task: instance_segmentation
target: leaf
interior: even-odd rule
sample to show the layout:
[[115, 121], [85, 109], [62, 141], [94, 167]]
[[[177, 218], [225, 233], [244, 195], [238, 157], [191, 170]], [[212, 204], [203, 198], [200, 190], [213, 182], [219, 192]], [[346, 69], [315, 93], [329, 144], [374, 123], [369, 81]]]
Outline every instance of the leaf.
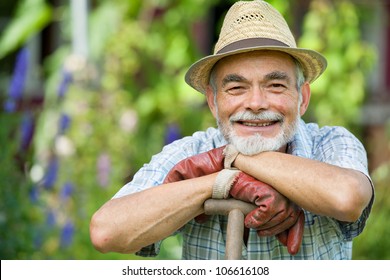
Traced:
[[[115, 32], [121, 20], [121, 16], [120, 9], [121, 7], [113, 5], [109, 2], [106, 3], [104, 2], [94, 10], [90, 14], [90, 22], [89, 26], [90, 30], [89, 35], [90, 44], [89, 45], [92, 58], [97, 59], [101, 56], [105, 47], [105, 44], [110, 35]], [[111, 19], [108, 21], [105, 19]]]
[[29, 38], [38, 33], [51, 21], [52, 17], [52, 8], [45, 3], [44, 1], [40, 0], [25, 0], [18, 6], [15, 18], [14, 18], [6, 28], [0, 39], [0, 59], [4, 57], [17, 48], [24, 44]]

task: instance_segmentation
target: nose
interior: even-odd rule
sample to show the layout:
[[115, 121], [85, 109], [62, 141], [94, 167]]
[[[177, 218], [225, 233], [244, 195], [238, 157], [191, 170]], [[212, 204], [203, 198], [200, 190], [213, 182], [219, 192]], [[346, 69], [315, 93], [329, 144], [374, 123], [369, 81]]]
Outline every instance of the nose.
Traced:
[[254, 112], [258, 112], [264, 110], [269, 109], [269, 101], [266, 92], [259, 87], [257, 88], [258, 87], [254, 88], [249, 92], [248, 93], [248, 97], [246, 103], [246, 108]]

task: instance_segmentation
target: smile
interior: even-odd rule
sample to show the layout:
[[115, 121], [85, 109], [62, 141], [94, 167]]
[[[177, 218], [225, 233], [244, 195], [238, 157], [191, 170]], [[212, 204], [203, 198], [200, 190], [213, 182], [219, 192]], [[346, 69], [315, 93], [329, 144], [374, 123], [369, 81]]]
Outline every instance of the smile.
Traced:
[[264, 123], [252, 122], [247, 122], [243, 121], [245, 122], [240, 122], [242, 125], [254, 127], [266, 127], [274, 124], [277, 122], [268, 122]]

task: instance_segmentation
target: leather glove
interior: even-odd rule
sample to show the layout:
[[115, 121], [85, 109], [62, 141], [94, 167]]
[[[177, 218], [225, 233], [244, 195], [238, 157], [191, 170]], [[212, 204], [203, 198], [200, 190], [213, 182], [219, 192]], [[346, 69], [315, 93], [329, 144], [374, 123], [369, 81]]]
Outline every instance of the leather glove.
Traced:
[[[225, 146], [221, 146], [223, 147], [213, 149], [209, 151], [184, 159], [175, 165], [169, 172], [164, 180], [164, 183], [168, 183], [199, 177], [211, 174], [219, 171], [224, 168], [224, 161], [225, 157], [224, 153]], [[199, 223], [203, 223], [208, 220], [208, 216], [204, 214], [201, 214], [194, 219]]]
[[213, 187], [213, 195], [216, 198], [226, 198], [229, 194], [234, 198], [254, 204], [258, 206], [256, 209], [246, 215], [245, 222], [246, 227], [256, 229], [259, 236], [271, 236], [275, 235], [282, 244], [286, 246], [290, 254], [297, 254], [303, 237], [304, 221], [304, 217], [303, 212], [296, 204], [292, 202], [269, 185], [262, 182], [239, 170], [227, 170], [225, 169], [218, 174], [216, 181]]
[[164, 183], [174, 182], [183, 180], [193, 178], [199, 177], [211, 174], [219, 171], [224, 168], [224, 159], [225, 157], [223, 153], [225, 146], [213, 149], [207, 152], [201, 153], [188, 158], [182, 160], [173, 167], [167, 175], [164, 181]]
[[296, 223], [290, 228], [281, 233], [276, 236], [278, 238], [279, 242], [283, 244], [285, 246], [287, 246], [288, 252], [292, 255], [294, 255], [299, 251], [302, 240], [304, 228], [305, 218], [304, 212], [301, 210]]

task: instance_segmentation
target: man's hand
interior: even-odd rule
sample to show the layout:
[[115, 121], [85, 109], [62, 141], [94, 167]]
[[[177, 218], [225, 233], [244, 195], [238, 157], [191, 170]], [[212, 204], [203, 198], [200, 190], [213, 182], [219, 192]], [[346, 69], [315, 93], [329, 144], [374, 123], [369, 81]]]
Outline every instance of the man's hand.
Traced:
[[[240, 175], [234, 179], [234, 184], [230, 193], [227, 190], [226, 196], [230, 195], [237, 199], [256, 204], [259, 207], [247, 215], [245, 221], [245, 226], [257, 229], [259, 236], [269, 236], [276, 235], [280, 242], [288, 247], [290, 254], [294, 254], [298, 252], [302, 239], [304, 223], [304, 217], [298, 220], [298, 216], [303, 211], [297, 206], [270, 186], [257, 180], [250, 176], [238, 170], [230, 170], [228, 169], [236, 156], [235, 150], [230, 151], [224, 146], [185, 159], [181, 161], [173, 167], [166, 177], [164, 183], [174, 182], [208, 175], [222, 170], [236, 172]], [[202, 214], [194, 218], [197, 222], [202, 223], [208, 221], [208, 215]], [[226, 158], [230, 159], [227, 167]], [[222, 199], [228, 197], [218, 197]]]
[[220, 171], [225, 168], [231, 168], [232, 163], [238, 154], [238, 152], [230, 145], [226, 145], [221, 147], [212, 149], [212, 150], [199, 154], [190, 157], [182, 160], [173, 167], [167, 175], [164, 181], [164, 183], [174, 182], [187, 179], [199, 177], [211, 174]]
[[269, 185], [259, 181], [243, 172], [239, 171], [235, 176], [232, 186], [230, 190], [230, 194], [233, 198], [248, 202], [259, 206], [245, 217], [245, 226], [249, 228], [253, 228], [257, 230], [259, 236], [272, 236], [276, 235], [280, 242], [286, 246], [290, 254], [296, 254], [299, 250], [303, 235], [304, 223], [304, 216], [303, 212], [296, 204], [292, 202]]
[[187, 179], [199, 177], [211, 174], [219, 171], [224, 168], [224, 161], [225, 157], [223, 153], [225, 146], [213, 149], [207, 152], [201, 153], [188, 158], [184, 159], [175, 165], [170, 171], [165, 178], [164, 183], [167, 183], [179, 181]]
[[285, 246], [287, 246], [288, 252], [292, 255], [294, 255], [299, 251], [302, 240], [304, 228], [305, 216], [303, 211], [301, 210], [297, 221], [292, 227], [277, 235], [276, 236], [278, 239], [280, 243], [281, 243]]
[[[213, 149], [207, 152], [202, 153], [185, 159], [176, 164], [170, 171], [165, 178], [164, 183], [168, 183], [199, 177], [211, 174], [219, 171], [224, 168], [224, 162], [225, 156], [223, 153], [225, 146]], [[197, 223], [205, 223], [208, 219], [208, 215], [202, 214], [194, 218]]]

